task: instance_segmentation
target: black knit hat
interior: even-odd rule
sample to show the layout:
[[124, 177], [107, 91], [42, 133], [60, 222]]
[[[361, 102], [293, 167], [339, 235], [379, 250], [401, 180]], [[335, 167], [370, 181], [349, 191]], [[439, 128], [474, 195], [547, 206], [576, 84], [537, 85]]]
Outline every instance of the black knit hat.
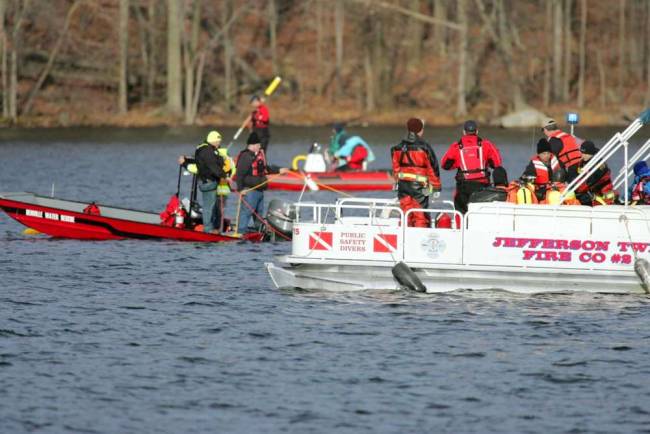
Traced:
[[262, 142], [261, 141], [257, 133], [255, 132], [251, 132], [246, 141], [247, 145], [255, 144], [259, 144]]
[[545, 152], [551, 152], [551, 148], [550, 144], [547, 140], [542, 138], [538, 141], [537, 146], [537, 154], [539, 154]]
[[477, 123], [473, 120], [469, 120], [464, 123], [463, 130], [467, 133], [476, 133], [477, 131]]
[[595, 155], [599, 150], [592, 141], [586, 141], [581, 144], [580, 148], [580, 152], [584, 154], [591, 155]]

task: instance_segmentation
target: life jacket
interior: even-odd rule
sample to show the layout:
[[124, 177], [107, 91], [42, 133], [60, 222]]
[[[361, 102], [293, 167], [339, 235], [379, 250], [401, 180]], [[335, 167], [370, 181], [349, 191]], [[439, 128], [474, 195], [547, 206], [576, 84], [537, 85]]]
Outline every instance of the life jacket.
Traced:
[[[263, 176], [267, 174], [266, 160], [265, 157], [264, 150], [260, 149], [253, 160], [251, 166], [252, 171], [251, 176]], [[235, 160], [235, 166], [237, 165], [239, 160], [241, 156], [244, 152], [252, 152], [247, 149], [243, 149], [237, 156]], [[233, 180], [236, 179], [236, 173], [232, 178]]]
[[461, 167], [459, 170], [463, 180], [472, 181], [477, 181], [485, 183], [489, 182], [487, 169], [485, 164], [486, 162], [484, 158], [482, 142], [482, 138], [473, 134], [471, 135], [465, 135], [457, 142], [459, 150]]
[[[224, 162], [223, 169], [225, 173], [227, 173], [229, 178], [233, 177], [236, 171], [236, 168], [233, 161], [231, 157], [228, 156], [227, 149], [223, 148], [218, 148], [217, 153], [223, 158]], [[217, 189], [217, 195], [224, 196], [228, 195], [231, 191], [228, 179], [222, 178], [219, 182]]]
[[440, 181], [438, 177], [435, 173], [430, 160], [430, 155], [423, 143], [417, 140], [414, 143], [404, 139], [399, 146], [393, 149], [393, 161], [397, 160], [396, 177], [400, 180], [429, 184], [433, 187], [440, 188]]
[[552, 153], [550, 163], [550, 167], [540, 160], [539, 156], [535, 155], [531, 160], [534, 166], [536, 174], [535, 185], [540, 186], [545, 185], [550, 183], [551, 177], [549, 173], [550, 168], [551, 173], [555, 173], [560, 168], [560, 164], [558, 159]]
[[87, 206], [83, 209], [83, 213], [85, 214], [92, 215], [101, 215], [101, 213], [100, 209], [96, 204], [94, 201]]
[[568, 168], [580, 162], [581, 160], [581, 154], [579, 146], [573, 136], [560, 130], [558, 130], [550, 134], [550, 137], [558, 138], [563, 144], [562, 150], [558, 153], [557, 158], [564, 166], [568, 171]]
[[520, 188], [521, 188], [521, 184], [517, 181], [511, 181], [509, 185], [508, 185], [506, 189], [507, 195], [506, 201], [509, 203], [513, 203], [516, 204], [517, 202], [517, 194]]
[[[600, 173], [600, 177], [593, 185], [587, 185], [586, 181], [581, 184], [575, 191], [581, 192], [585, 192], [590, 191], [597, 195], [604, 195], [612, 191], [613, 191], [613, 185], [611, 177], [611, 172], [608, 168], [604, 168], [599, 167], [589, 178], [590, 180], [594, 175], [598, 176]], [[583, 167], [582, 162], [577, 169], [577, 173], [579, 174], [583, 171]]]

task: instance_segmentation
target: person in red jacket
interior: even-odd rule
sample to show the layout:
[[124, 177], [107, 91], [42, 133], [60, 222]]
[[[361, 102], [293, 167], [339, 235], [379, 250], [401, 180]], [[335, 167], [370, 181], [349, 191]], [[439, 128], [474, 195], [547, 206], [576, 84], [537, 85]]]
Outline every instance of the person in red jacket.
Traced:
[[357, 145], [352, 152], [350, 156], [344, 157], [346, 162], [343, 166], [338, 167], [336, 170], [339, 171], [360, 171], [364, 169], [364, 163], [368, 157], [368, 150], [362, 145]]
[[248, 125], [252, 132], [255, 132], [261, 141], [261, 147], [264, 152], [267, 153], [267, 149], [270, 137], [269, 127], [270, 119], [268, 107], [264, 103], [264, 98], [257, 95], [253, 95], [250, 102], [253, 108], [253, 110], [250, 116]]
[[555, 120], [549, 118], [542, 124], [542, 130], [551, 147], [551, 151], [558, 159], [567, 171], [580, 162], [581, 158], [580, 148], [574, 136], [565, 132], [560, 130]]
[[483, 189], [490, 184], [490, 169], [502, 166], [501, 156], [495, 145], [488, 140], [478, 136], [478, 130], [476, 122], [472, 120], [464, 122], [462, 138], [451, 145], [441, 161], [443, 169], [448, 170], [457, 169], [456, 178], [456, 190], [454, 196], [454, 203], [457, 210], [463, 213], [467, 213], [467, 204], [472, 193]]
[[[392, 167], [394, 176], [397, 182], [397, 190], [401, 208], [405, 214], [412, 209], [427, 209], [429, 204], [429, 196], [434, 193], [438, 195], [441, 187], [438, 163], [434, 152], [429, 144], [423, 140], [424, 124], [422, 120], [415, 118], [410, 118], [407, 123], [407, 137], [399, 144], [391, 148]], [[417, 227], [430, 227], [430, 215], [423, 212], [411, 212], [408, 217], [408, 226]]]

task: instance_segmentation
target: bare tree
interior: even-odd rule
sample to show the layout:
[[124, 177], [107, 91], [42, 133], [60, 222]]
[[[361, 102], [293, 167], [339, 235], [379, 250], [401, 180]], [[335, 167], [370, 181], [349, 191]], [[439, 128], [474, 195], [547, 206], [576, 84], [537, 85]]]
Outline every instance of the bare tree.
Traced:
[[223, 10], [221, 14], [222, 19], [221, 24], [224, 29], [223, 34], [223, 42], [224, 50], [223, 54], [224, 76], [224, 84], [223, 88], [225, 109], [229, 112], [233, 110], [234, 105], [233, 100], [233, 52], [231, 34], [229, 26], [226, 26], [232, 15], [233, 11], [233, 5], [232, 0], [223, 0]]
[[167, 27], [167, 108], [169, 112], [176, 115], [181, 115], [183, 108], [182, 101], [181, 40], [181, 27], [183, 20], [182, 8], [181, 0], [168, 0]]
[[8, 102], [8, 91], [7, 68], [7, 38], [5, 30], [5, 15], [7, 7], [7, 0], [0, 0], [0, 35], [1, 63], [2, 85], [2, 109], [3, 117], [5, 118], [9, 117]]
[[199, 33], [200, 27], [202, 0], [193, 0], [192, 5], [190, 35], [183, 34], [183, 48], [182, 53], [184, 69], [185, 89], [185, 124], [194, 124], [197, 115], [201, 84], [205, 59], [205, 53], [198, 54]]
[[[436, 24], [434, 27], [434, 42], [437, 47], [438, 51], [441, 56], [446, 56], [447, 52], [447, 46], [446, 42], [447, 34], [447, 26]], [[447, 0], [433, 0], [433, 12], [435, 19], [440, 22], [447, 21]]]
[[625, 74], [625, 51], [626, 37], [625, 33], [626, 21], [626, 0], [619, 0], [619, 42], [618, 65], [618, 86], [617, 93], [619, 98], [623, 98], [623, 86]]
[[467, 112], [466, 97], [466, 93], [468, 46], [468, 29], [467, 6], [467, 0], [458, 0], [457, 6], [458, 10], [458, 20], [462, 28], [460, 32], [459, 45], [459, 69], [458, 73], [457, 102], [456, 114], [463, 117]]
[[571, 71], [572, 47], [572, 34], [571, 30], [572, 18], [572, 0], [564, 0], [564, 32], [563, 30], [565, 44], [563, 53], [564, 55], [563, 80], [562, 93], [562, 98], [564, 102], [568, 101], [570, 94]]
[[129, 11], [129, 0], [120, 0], [119, 4], [118, 37], [119, 44], [118, 89], [118, 109], [119, 113], [126, 113], [128, 109], [127, 100], [127, 80], [128, 58], [128, 33]]
[[553, 61], [552, 92], [553, 100], [556, 101], [560, 99], [562, 95], [562, 44], [563, 40], [562, 36], [563, 30], [563, 23], [562, 14], [563, 16], [562, 0], [553, 0], [554, 9], [553, 32]]
[[277, 52], [277, 34], [278, 14], [276, 0], [268, 0], [268, 14], [269, 36], [273, 73], [278, 74], [279, 69], [278, 65]]
[[[411, 67], [417, 66], [421, 60], [421, 55], [423, 32], [424, 28], [423, 23], [419, 20], [413, 20], [407, 24], [409, 31], [408, 42], [407, 59], [408, 66]], [[421, 0], [411, 0], [411, 9], [416, 12], [420, 12]]]
[[336, 86], [336, 93], [338, 99], [342, 94], [342, 76], [343, 54], [343, 42], [344, 20], [344, 9], [343, 0], [336, 0], [335, 7], [335, 30], [336, 62], [335, 66]]
[[578, 107], [582, 108], [584, 105], [585, 81], [586, 59], [586, 35], [588, 11], [588, 4], [587, 0], [581, 0], [580, 5], [581, 14], [580, 25], [579, 57], [579, 68], [578, 91]]

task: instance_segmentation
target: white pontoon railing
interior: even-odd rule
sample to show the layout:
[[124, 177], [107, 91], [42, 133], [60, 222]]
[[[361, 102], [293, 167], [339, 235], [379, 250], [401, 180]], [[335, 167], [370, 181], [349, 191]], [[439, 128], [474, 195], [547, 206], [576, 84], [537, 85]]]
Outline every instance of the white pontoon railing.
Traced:
[[629, 176], [631, 175], [630, 171], [633, 167], [638, 161], [644, 161], [650, 158], [650, 139], [645, 142], [645, 143], [630, 159], [626, 167], [622, 168], [617, 176], [613, 181], [614, 189], [618, 189], [624, 181], [624, 176]]
[[647, 109], [636, 119], [621, 133], [616, 133], [604, 146], [600, 151], [593, 156], [585, 166], [582, 171], [567, 187], [560, 197], [560, 203], [580, 185], [584, 182], [596, 171], [599, 166], [610, 158], [616, 151], [622, 147], [624, 148], [624, 160], [625, 204], [627, 207], [628, 201], [628, 140], [642, 128], [644, 124], [650, 122], [650, 109]]

